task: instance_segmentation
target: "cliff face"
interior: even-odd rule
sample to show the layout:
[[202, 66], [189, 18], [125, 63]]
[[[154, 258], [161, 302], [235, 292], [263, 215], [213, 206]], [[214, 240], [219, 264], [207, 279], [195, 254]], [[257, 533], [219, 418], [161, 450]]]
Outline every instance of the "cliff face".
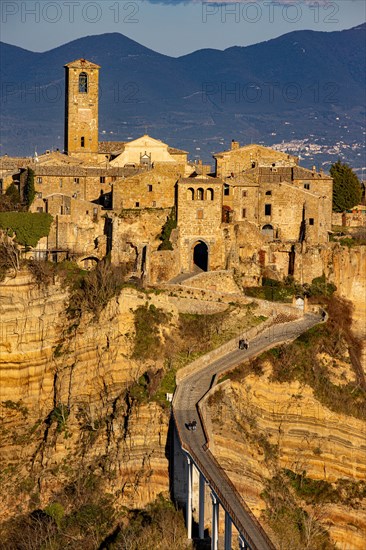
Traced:
[[[363, 550], [366, 533], [366, 498], [361, 496], [352, 499], [344, 488], [348, 483], [354, 488], [366, 477], [365, 423], [355, 418], [334, 413], [324, 406], [314, 397], [312, 389], [297, 382], [287, 383], [276, 383], [271, 380], [271, 368], [267, 367], [264, 376], [248, 375], [243, 382], [225, 382], [220, 391], [220, 400], [211, 399], [210, 410], [213, 428], [213, 452], [257, 517], [267, 522], [268, 503], [264, 495], [274, 493], [274, 480], [278, 479], [279, 472], [290, 471], [306, 484], [306, 480], [331, 483], [327, 490], [335, 490], [331, 497], [316, 502], [314, 484], [313, 493], [297, 495], [292, 489], [293, 507], [299, 504], [308, 518], [316, 518], [317, 522], [328, 530], [332, 541], [342, 550]], [[297, 548], [295, 533], [289, 533], [290, 546], [286, 546], [285, 527], [281, 526], [281, 534], [274, 535], [280, 548]], [[278, 492], [275, 497], [281, 502], [290, 498]], [[312, 548], [319, 548], [313, 543]]]
[[[356, 335], [360, 337], [365, 343], [366, 339], [366, 246], [360, 246], [351, 248], [335, 245], [330, 249], [328, 249], [322, 253], [326, 256], [325, 266], [326, 266], [325, 274], [328, 279], [335, 284], [337, 288], [337, 292], [340, 296], [349, 300], [353, 303], [354, 308], [352, 316], [353, 323], [352, 328]], [[364, 373], [366, 374], [366, 347], [364, 344], [362, 355], [362, 361]]]
[[[166, 449], [169, 418], [168, 411], [155, 402], [143, 403], [127, 392], [149, 366], [153, 370], [162, 366], [158, 360], [143, 364], [131, 358], [135, 328], [133, 311], [151, 298], [130, 289], [124, 289], [118, 299], [112, 299], [97, 323], [89, 315], [82, 318], [80, 323], [66, 317], [68, 294], [59, 282], [46, 288], [39, 288], [25, 272], [15, 278], [6, 280], [0, 287], [1, 342], [0, 369], [1, 491], [0, 516], [5, 518], [33, 507], [45, 505], [66, 484], [95, 474], [103, 480], [104, 489], [114, 495], [117, 506], [141, 507], [155, 498], [157, 494], [169, 489], [168, 464]], [[174, 309], [164, 297], [155, 296], [150, 300], [158, 307], [164, 307], [174, 315]]]

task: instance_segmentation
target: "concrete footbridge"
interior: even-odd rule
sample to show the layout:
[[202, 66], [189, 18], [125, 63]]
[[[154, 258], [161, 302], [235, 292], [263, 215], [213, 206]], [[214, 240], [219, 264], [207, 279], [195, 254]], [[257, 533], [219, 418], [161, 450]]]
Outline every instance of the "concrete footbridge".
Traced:
[[292, 341], [305, 331], [326, 319], [320, 314], [306, 314], [299, 319], [287, 323], [273, 324], [267, 323], [266, 328], [251, 329], [249, 350], [239, 349], [239, 338], [223, 346], [214, 356], [208, 354], [183, 370], [177, 380], [177, 387], [174, 395], [172, 407], [175, 426], [182, 450], [186, 457], [186, 522], [188, 539], [192, 538], [193, 511], [192, 506], [193, 491], [197, 489], [197, 484], [193, 485], [193, 472], [198, 473], [198, 516], [198, 537], [204, 539], [205, 511], [205, 488], [209, 486], [212, 503], [211, 550], [218, 550], [219, 537], [218, 533], [219, 505], [225, 511], [224, 550], [232, 550], [232, 524], [238, 531], [238, 548], [248, 550], [274, 550], [275, 546], [234, 486], [209, 449], [209, 437], [201, 411], [200, 402], [213, 385], [217, 376], [231, 369], [247, 359], [253, 358], [264, 351], [280, 344]]

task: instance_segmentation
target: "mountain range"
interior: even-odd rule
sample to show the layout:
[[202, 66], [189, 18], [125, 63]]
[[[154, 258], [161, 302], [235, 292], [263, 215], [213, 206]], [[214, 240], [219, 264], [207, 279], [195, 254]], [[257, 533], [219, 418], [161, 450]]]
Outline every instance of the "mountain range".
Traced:
[[243, 144], [253, 142], [274, 145], [301, 154], [306, 164], [325, 164], [340, 156], [359, 169], [366, 165], [364, 157], [365, 117], [365, 39], [366, 23], [352, 29], [334, 32], [295, 31], [272, 40], [245, 47], [232, 47], [225, 50], [205, 49], [177, 58], [157, 53], [118, 33], [84, 37], [43, 53], [37, 53], [4, 43], [0, 43], [1, 107], [0, 154], [29, 155], [49, 149], [63, 148], [64, 100], [64, 64], [82, 57], [101, 65], [99, 127], [101, 140], [122, 141], [135, 138], [145, 133], [190, 152], [191, 159], [199, 157], [209, 162], [212, 153], [228, 148], [233, 137]]

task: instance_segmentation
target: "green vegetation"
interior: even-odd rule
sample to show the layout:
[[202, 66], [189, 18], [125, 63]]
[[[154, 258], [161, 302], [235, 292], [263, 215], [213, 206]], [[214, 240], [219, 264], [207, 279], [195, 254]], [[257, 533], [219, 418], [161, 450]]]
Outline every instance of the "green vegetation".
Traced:
[[362, 481], [357, 482], [340, 478], [332, 484], [325, 480], [315, 480], [308, 477], [305, 471], [300, 474], [287, 469], [281, 469], [273, 477], [266, 482], [265, 489], [261, 496], [265, 500], [267, 507], [265, 514], [266, 519], [276, 534], [280, 547], [290, 550], [301, 550], [306, 547], [315, 550], [330, 550], [334, 548], [329, 535], [321, 524], [325, 516], [324, 511], [324, 505], [328, 503], [336, 503], [351, 507], [358, 508], [366, 496], [366, 482]]
[[183, 514], [174, 507], [170, 500], [161, 496], [143, 510], [137, 510], [117, 512], [113, 505], [111, 496], [104, 494], [101, 480], [91, 474], [78, 478], [60, 491], [56, 500], [50, 502], [43, 510], [39, 508], [6, 522], [2, 529], [2, 543], [7, 550], [63, 550], [67, 548], [71, 550], [94, 550], [98, 548], [106, 550], [150, 550], [154, 548], [184, 550], [188, 548], [184, 523]]
[[351, 248], [359, 246], [366, 246], [366, 228], [363, 227], [351, 228], [339, 226], [332, 226], [332, 230], [333, 232], [330, 236], [330, 241], [337, 242], [342, 246]]
[[71, 291], [67, 312], [69, 319], [79, 322], [84, 312], [92, 313], [97, 321], [102, 311], [113, 297], [118, 296], [124, 286], [126, 274], [129, 268], [127, 265], [123, 266], [114, 266], [106, 259], [98, 263], [95, 269], [86, 272], [71, 266], [67, 263], [64, 271], [66, 279], [70, 281]]
[[20, 195], [17, 187], [13, 182], [7, 189], [5, 193], [0, 195], [0, 212], [18, 211], [23, 209], [21, 202]]
[[24, 200], [26, 208], [29, 209], [29, 208], [33, 202], [36, 195], [36, 193], [34, 185], [34, 172], [32, 169], [28, 168], [27, 170], [27, 174], [23, 192], [24, 194]]
[[171, 231], [177, 227], [177, 222], [176, 218], [175, 209], [173, 208], [164, 225], [161, 234], [159, 238], [162, 241], [157, 250], [173, 250], [172, 244], [170, 241]]
[[23, 405], [22, 401], [18, 401], [16, 402], [9, 400], [7, 400], [2, 402], [2, 404], [5, 408], [9, 410], [13, 410], [22, 414], [25, 419], [29, 415], [29, 411], [27, 407]]
[[35, 247], [40, 239], [43, 237], [48, 236], [53, 218], [50, 214], [44, 213], [16, 212], [0, 212], [0, 229], [2, 229], [10, 236], [15, 235], [16, 242], [21, 245], [26, 246]]
[[151, 304], [151, 305], [146, 304], [143, 306], [138, 307], [135, 311], [135, 331], [136, 329], [134, 349], [132, 357], [142, 360], [156, 357], [160, 349], [161, 345], [160, 331], [162, 326], [168, 322], [170, 318], [169, 314]]
[[345, 162], [343, 163], [339, 160], [330, 167], [330, 174], [334, 181], [333, 188], [333, 210], [337, 212], [343, 212], [359, 204], [362, 196], [361, 184], [353, 170]]
[[298, 283], [291, 277], [287, 277], [285, 281], [279, 281], [272, 279], [263, 277], [261, 287], [245, 287], [245, 295], [253, 297], [263, 299], [270, 301], [276, 301], [288, 303], [291, 303], [294, 297], [331, 296], [336, 289], [335, 285], [327, 282], [324, 273], [322, 277], [313, 278], [311, 285], [306, 283], [302, 285]]
[[[291, 344], [271, 349], [254, 360], [251, 364], [252, 369], [260, 369], [264, 361], [269, 361], [272, 366], [272, 379], [277, 382], [289, 382], [296, 380], [313, 388], [315, 397], [324, 405], [335, 412], [352, 416], [362, 419], [366, 419], [366, 391], [360, 382], [360, 376], [358, 364], [361, 350], [361, 342], [352, 335], [351, 328], [352, 320], [350, 304], [344, 300], [332, 297], [322, 299], [329, 315], [329, 321], [325, 324], [316, 326], [304, 333]], [[355, 381], [350, 381], [346, 384], [338, 385], [331, 382], [328, 369], [320, 357], [324, 353], [334, 358], [343, 359], [348, 350], [353, 353], [353, 366], [355, 373]]]
[[316, 507], [306, 512], [298, 502], [293, 493], [287, 476], [282, 472], [278, 472], [275, 476], [266, 481], [265, 489], [261, 496], [265, 500], [267, 507], [264, 514], [265, 519], [272, 529], [276, 536], [279, 547], [284, 550], [302, 550], [306, 548], [313, 550], [335, 550], [335, 546], [331, 542], [329, 534], [321, 525], [322, 513], [321, 508]]
[[308, 503], [316, 504], [314, 503], [337, 502], [340, 500], [336, 490], [333, 488], [332, 484], [325, 480], [314, 480], [306, 476], [306, 472], [299, 474], [285, 468], [284, 472], [296, 494]]
[[57, 433], [65, 432], [66, 434], [66, 429], [68, 417], [70, 412], [68, 406], [61, 403], [59, 403], [51, 412], [48, 417], [48, 422], [50, 426], [53, 422], [57, 423]]

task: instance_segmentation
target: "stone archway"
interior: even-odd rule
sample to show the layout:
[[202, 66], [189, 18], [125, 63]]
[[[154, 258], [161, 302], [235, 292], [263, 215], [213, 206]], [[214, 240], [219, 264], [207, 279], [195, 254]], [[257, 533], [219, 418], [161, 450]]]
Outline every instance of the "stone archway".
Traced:
[[268, 224], [267, 224], [262, 227], [262, 235], [263, 235], [271, 240], [273, 240], [274, 236], [274, 230], [272, 225]]
[[90, 270], [94, 268], [99, 262], [100, 261], [99, 258], [93, 256], [89, 256], [79, 260], [79, 266], [80, 264], [82, 268], [86, 270]]
[[208, 271], [208, 248], [207, 244], [202, 241], [197, 241], [193, 246], [192, 253], [193, 265], [193, 269], [198, 268], [203, 271]]

